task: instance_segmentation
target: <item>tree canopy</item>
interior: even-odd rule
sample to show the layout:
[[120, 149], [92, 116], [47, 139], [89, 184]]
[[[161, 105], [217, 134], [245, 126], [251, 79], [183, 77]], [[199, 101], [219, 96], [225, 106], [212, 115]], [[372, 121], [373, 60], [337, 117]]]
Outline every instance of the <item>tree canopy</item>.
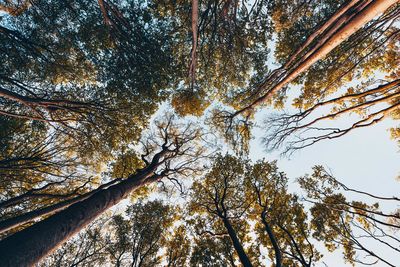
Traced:
[[385, 120], [390, 121], [389, 136], [400, 143], [400, 128], [397, 124], [400, 114], [400, 33], [399, 28], [400, 4], [399, 0], [325, 0], [317, 1], [295, 0], [147, 0], [97, 0], [0, 0], [0, 266], [311, 266], [323, 264], [326, 253], [341, 253], [346, 263], [353, 264], [397, 266], [390, 254], [399, 254], [399, 199], [348, 187], [346, 177], [336, 177], [321, 166], [308, 166], [310, 174], [300, 173], [301, 177], [288, 177], [268, 153], [254, 161], [249, 141], [261, 131], [262, 140], [257, 140], [266, 152], [277, 151], [285, 156], [324, 141], [328, 142], [362, 129], [367, 134], [370, 127]]

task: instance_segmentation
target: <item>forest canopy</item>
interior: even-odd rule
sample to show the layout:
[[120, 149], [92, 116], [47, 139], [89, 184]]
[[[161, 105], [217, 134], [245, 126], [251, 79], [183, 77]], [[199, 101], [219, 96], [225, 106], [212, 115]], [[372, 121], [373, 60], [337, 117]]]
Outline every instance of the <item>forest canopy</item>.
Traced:
[[[328, 254], [336, 255], [342, 264], [356, 265], [397, 266], [400, 252], [400, 196], [390, 196], [349, 186], [351, 177], [338, 177], [322, 162], [296, 177], [288, 176], [271, 153], [278, 153], [285, 158], [322, 143], [336, 142], [359, 131], [368, 135], [373, 127], [389, 127], [386, 138], [394, 139], [392, 146], [400, 147], [400, 1], [396, 0], [159, 0], [66, 0], [0, 0], [0, 266], [290, 266], [321, 266]], [[265, 153], [256, 156], [249, 142], [255, 140]], [[394, 177], [379, 177], [383, 181]]]

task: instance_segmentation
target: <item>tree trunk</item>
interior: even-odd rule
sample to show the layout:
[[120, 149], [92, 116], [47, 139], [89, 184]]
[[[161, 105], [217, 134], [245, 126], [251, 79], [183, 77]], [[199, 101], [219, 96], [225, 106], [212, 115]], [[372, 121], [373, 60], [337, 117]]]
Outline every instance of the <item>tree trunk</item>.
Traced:
[[228, 232], [228, 234], [236, 251], [238, 255], [240, 260], [244, 267], [251, 267], [253, 266], [250, 261], [247, 255], [244, 250], [244, 249], [239, 240], [234, 229], [233, 228], [231, 224], [227, 218], [223, 218], [223, 221], [224, 225]]
[[344, 14], [350, 10], [353, 6], [359, 2], [359, 0], [350, 0], [339, 8], [330, 18], [326, 21], [315, 31], [309, 36], [306, 40], [295, 52], [289, 59], [285, 64], [284, 67], [285, 69], [290, 66], [297, 57], [300, 54], [320, 35], [334, 24], [336, 24], [335, 21], [341, 17]]
[[16, 266], [31, 266], [35, 264], [84, 227], [95, 219], [105, 211], [128, 196], [128, 194], [147, 183], [155, 181], [161, 177], [153, 173], [159, 165], [160, 158], [168, 151], [163, 150], [156, 155], [149, 166], [119, 183], [97, 192], [85, 200], [78, 202], [48, 218], [0, 241], [0, 267], [7, 266], [13, 267]]
[[282, 258], [281, 251], [279, 247], [278, 243], [272, 230], [266, 219], [266, 215], [264, 210], [261, 214], [262, 224], [263, 222], [266, 231], [274, 249], [276, 262], [276, 267], [281, 267], [282, 265]]
[[330, 52], [367, 23], [380, 14], [386, 11], [390, 7], [400, 1], [400, 0], [381, 0], [377, 1], [372, 1], [368, 6], [363, 9], [341, 28], [323, 44], [310, 55], [306, 60], [302, 62], [273, 87], [265, 94], [257, 99], [248, 106], [236, 112], [235, 115], [237, 115], [253, 108], [265, 102], [266, 101], [285, 86], [311, 67], [314, 63], [323, 58]]
[[40, 217], [53, 214], [70, 206], [75, 203], [82, 201], [88, 198], [97, 192], [113, 184], [119, 180], [119, 178], [108, 183], [103, 185], [96, 189], [92, 191], [76, 197], [71, 199], [66, 200], [40, 209], [31, 211], [24, 214], [1, 221], [0, 222], [0, 234], [12, 229], [25, 223], [27, 223]]
[[98, 0], [98, 3], [100, 7], [100, 9], [104, 19], [105, 25], [110, 25], [112, 24], [110, 19], [107, 13], [107, 9], [106, 9], [104, 0]]
[[191, 58], [189, 70], [189, 75], [191, 87], [193, 91], [196, 77], [196, 73], [197, 53], [196, 55], [197, 50], [198, 30], [198, 17], [199, 13], [198, 8], [199, 10], [199, 5], [198, 0], [192, 0], [192, 20], [191, 24], [192, 30], [192, 45]]

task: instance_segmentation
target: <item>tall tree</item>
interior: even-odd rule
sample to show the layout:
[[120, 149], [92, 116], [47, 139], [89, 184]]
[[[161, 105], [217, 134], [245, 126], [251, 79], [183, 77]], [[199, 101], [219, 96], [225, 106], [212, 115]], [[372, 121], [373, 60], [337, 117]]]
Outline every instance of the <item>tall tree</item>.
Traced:
[[[131, 206], [124, 212], [120, 215], [114, 215], [109, 218], [103, 216], [94, 222], [76, 238], [74, 238], [48, 258], [43, 262], [43, 266], [72, 266], [100, 264], [111, 264], [115, 266], [152, 266], [159, 265], [164, 258], [160, 253], [163, 249], [171, 249], [167, 245], [169, 235], [168, 230], [172, 225], [176, 217], [176, 213], [171, 206], [166, 205], [159, 201], [150, 201], [145, 203], [139, 202]], [[170, 262], [179, 261], [180, 257], [175, 257], [168, 260]], [[175, 264], [169, 266], [180, 266]]]
[[[210, 236], [216, 238], [229, 238], [242, 264], [246, 266], [261, 265], [258, 261], [260, 254], [259, 250], [262, 246], [267, 249], [269, 258], [278, 266], [312, 266], [313, 262], [318, 261], [320, 256], [311, 243], [310, 238], [311, 234], [308, 227], [307, 215], [304, 207], [300, 202], [297, 196], [289, 193], [287, 187], [287, 179], [284, 174], [279, 172], [275, 163], [260, 161], [253, 165], [232, 156], [216, 157], [212, 169], [203, 180], [193, 184], [192, 211], [195, 216], [193, 222], [196, 233], [201, 236]], [[251, 248], [246, 251], [245, 246]], [[254, 229], [249, 225], [254, 224]]]
[[[252, 261], [244, 246], [244, 241], [246, 230], [249, 226], [242, 217], [249, 205], [246, 201], [244, 191], [241, 192], [236, 189], [243, 187], [243, 180], [244, 166], [232, 157], [226, 156], [225, 158], [221, 157], [216, 158], [213, 168], [206, 176], [203, 181], [194, 183], [192, 195], [192, 212], [199, 212], [199, 217], [193, 220], [197, 221], [198, 234], [225, 235], [229, 237], [239, 259], [243, 266], [253, 266]], [[200, 214], [205, 213], [205, 218]]]
[[[378, 2], [374, 1], [366, 5], [366, 3], [362, 2], [358, 3], [358, 6], [354, 6], [353, 1], [349, 1], [345, 6], [339, 9], [333, 16], [336, 20], [330, 19], [325, 23], [332, 24], [331, 20], [340, 25], [335, 25], [334, 31], [324, 24], [321, 27], [323, 32], [327, 27], [327, 32], [323, 33], [328, 36], [323, 36], [321, 41], [306, 54], [305, 58], [301, 58], [295, 68], [288, 73], [279, 81], [269, 89], [267, 93], [258, 98], [248, 106], [237, 111], [237, 115], [258, 105], [266, 100], [296, 78], [302, 73], [309, 69], [314, 63], [323, 58], [330, 52], [367, 23], [375, 18], [376, 16], [381, 14], [399, 1], [388, 0]], [[297, 52], [293, 55], [297, 56], [301, 52]], [[290, 58], [288, 62], [292, 63], [293, 59]], [[265, 90], [262, 87], [258, 90]], [[299, 51], [304, 49], [302, 46]], [[342, 11], [346, 9], [346, 13]], [[310, 42], [307, 40], [306, 44]]]
[[[241, 144], [236, 140], [244, 137], [234, 132], [246, 133], [252, 124], [252, 119], [257, 107], [266, 104], [272, 104], [277, 108], [284, 107], [286, 96], [297, 96], [293, 93], [286, 94], [289, 84], [299, 85], [301, 89], [301, 95], [295, 98], [293, 104], [295, 108], [308, 109], [318, 105], [326, 98], [333, 95], [331, 101], [337, 97], [333, 94], [341, 89], [345, 91], [347, 82], [355, 79], [361, 86], [342, 95], [350, 94], [354, 91], [365, 93], [371, 98], [378, 101], [371, 103], [366, 99], [359, 97], [365, 105], [374, 108], [379, 108], [380, 95], [368, 94], [369, 89], [365, 82], [372, 86], [374, 81], [365, 81], [365, 76], [373, 72], [381, 72], [388, 75], [385, 82], [390, 83], [397, 79], [396, 73], [398, 64], [394, 63], [398, 50], [395, 40], [399, 34], [395, 22], [399, 15], [399, 8], [398, 1], [346, 1], [339, 9], [337, 1], [323, 1], [312, 3], [304, 3], [296, 1], [276, 1], [272, 15], [277, 35], [276, 49], [275, 54], [277, 60], [282, 66], [267, 74], [265, 78], [255, 86], [249, 88], [248, 93], [242, 100], [241, 106], [232, 111], [216, 111], [214, 117], [214, 123], [220, 127], [223, 134], [235, 144]], [[358, 122], [353, 123], [367, 126], [382, 115], [396, 117], [397, 101], [388, 102], [390, 109], [381, 109], [382, 113], [373, 111]], [[291, 5], [291, 10], [282, 10], [283, 3]], [[274, 149], [274, 142], [280, 143], [279, 135], [270, 147]], [[335, 103], [339, 109], [343, 103], [339, 100]], [[320, 13], [313, 16], [309, 15], [316, 10]], [[375, 81], [376, 86], [385, 83], [380, 81]], [[271, 132], [271, 139], [275, 136], [275, 132]], [[344, 128], [340, 133], [347, 132]]]
[[[2, 93], [0, 97], [0, 109], [5, 116], [45, 121], [50, 131], [54, 129], [70, 137], [69, 142], [74, 142], [87, 147], [76, 151], [81, 154], [85, 152], [94, 157], [105, 157], [110, 158], [113, 152], [139, 139], [141, 131], [166, 95], [166, 90], [170, 84], [174, 68], [170, 64], [171, 58], [170, 45], [166, 40], [166, 25], [151, 19], [151, 13], [138, 2], [130, 2], [128, 6], [122, 5], [117, 6], [118, 14], [131, 24], [126, 25], [119, 21], [114, 24], [119, 28], [105, 26], [98, 4], [92, 1], [72, 1], [68, 2], [48, 1], [35, 1], [34, 5], [17, 17], [7, 17], [2, 21], [1, 40], [1, 62], [3, 69], [0, 76], [2, 84]], [[115, 12], [110, 15], [110, 19], [117, 20]]]
[[[348, 262], [353, 264], [358, 263], [364, 265], [371, 265], [376, 264], [388, 266], [397, 266], [397, 261], [389, 255], [397, 256], [400, 252], [398, 248], [399, 244], [399, 223], [400, 215], [398, 209], [392, 210], [386, 205], [390, 203], [398, 203], [399, 197], [386, 197], [351, 188], [342, 183], [334, 177], [321, 166], [315, 166], [312, 174], [299, 179], [300, 184], [307, 194], [307, 200], [314, 205], [310, 209], [312, 217], [311, 224], [313, 231], [313, 237], [318, 240], [322, 240], [330, 252], [340, 247], [343, 251], [344, 259]], [[375, 249], [378, 247], [385, 249], [385, 252]], [[360, 201], [361, 198], [366, 201]]]
[[192, 115], [201, 116], [206, 108], [216, 99], [229, 105], [238, 105], [232, 98], [248, 82], [255, 70], [265, 70], [268, 52], [267, 41], [270, 34], [270, 18], [268, 14], [269, 1], [256, 1], [251, 5], [246, 1], [209, 0], [205, 1], [167, 1], [156, 1], [150, 5], [155, 15], [171, 25], [170, 32], [171, 39], [174, 43], [174, 63], [178, 67], [176, 75], [181, 78], [181, 83], [177, 84], [172, 97], [172, 104], [179, 115]]
[[166, 122], [157, 121], [155, 129], [156, 132], [152, 139], [147, 140], [143, 159], [146, 166], [138, 170], [122, 181], [103, 190], [97, 192], [88, 198], [72, 205], [58, 213], [10, 236], [0, 241], [0, 248], [1, 254], [6, 256], [2, 258], [0, 263], [5, 266], [18, 264], [22, 266], [36, 263], [45, 256], [100, 215], [109, 208], [128, 196], [133, 191], [147, 184], [159, 181], [161, 179], [176, 174], [184, 175], [188, 171], [193, 170], [192, 163], [196, 161], [200, 155], [202, 148], [198, 148], [195, 143], [200, 136], [199, 130], [194, 128], [190, 125], [185, 126], [173, 124], [171, 116]]
[[247, 194], [247, 198], [252, 200], [252, 204], [249, 213], [249, 218], [255, 221], [255, 231], [259, 234], [258, 239], [262, 245], [268, 248], [270, 258], [275, 260], [275, 266], [311, 266], [322, 257], [311, 242], [311, 235], [307, 213], [305, 208], [297, 195], [288, 192], [288, 179], [283, 172], [279, 172], [276, 162], [268, 162], [263, 160], [252, 165], [246, 176], [245, 181]]

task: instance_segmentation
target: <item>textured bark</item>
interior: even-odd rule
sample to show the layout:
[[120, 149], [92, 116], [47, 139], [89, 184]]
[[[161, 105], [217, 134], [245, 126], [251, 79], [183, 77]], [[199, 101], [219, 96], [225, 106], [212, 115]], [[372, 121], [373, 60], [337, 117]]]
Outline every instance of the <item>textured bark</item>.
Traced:
[[347, 39], [358, 30], [378, 15], [383, 13], [390, 7], [400, 1], [400, 0], [380, 0], [378, 1], [372, 1], [368, 6], [363, 9], [338, 30], [322, 45], [312, 53], [309, 57], [290, 72], [279, 82], [274, 86], [265, 94], [257, 99], [248, 106], [236, 112], [235, 115], [242, 113], [264, 103], [266, 101], [285, 86], [311, 67], [316, 62], [323, 58], [331, 51]]
[[153, 174], [159, 164], [160, 159], [167, 151], [162, 151], [155, 156], [149, 166], [119, 183], [99, 191], [82, 201], [76, 203], [48, 218], [0, 241], [0, 267], [7, 266], [13, 267], [16, 266], [31, 266], [50, 253], [84, 227], [94, 220], [105, 211], [127, 197], [129, 193], [147, 183], [155, 181], [161, 176]]
[[80, 196], [70, 199], [36, 210], [31, 211], [12, 218], [0, 221], [0, 234], [26, 223], [44, 216], [53, 214], [68, 207], [73, 204], [84, 200], [88, 198], [97, 192], [113, 184], [119, 180], [114, 180], [103, 185], [96, 189], [90, 192], [84, 194]]
[[240, 260], [244, 267], [251, 267], [253, 266], [250, 261], [247, 255], [244, 250], [244, 249], [239, 240], [234, 229], [231, 224], [227, 218], [223, 218], [223, 222], [226, 229], [234, 247], [238, 255]]

